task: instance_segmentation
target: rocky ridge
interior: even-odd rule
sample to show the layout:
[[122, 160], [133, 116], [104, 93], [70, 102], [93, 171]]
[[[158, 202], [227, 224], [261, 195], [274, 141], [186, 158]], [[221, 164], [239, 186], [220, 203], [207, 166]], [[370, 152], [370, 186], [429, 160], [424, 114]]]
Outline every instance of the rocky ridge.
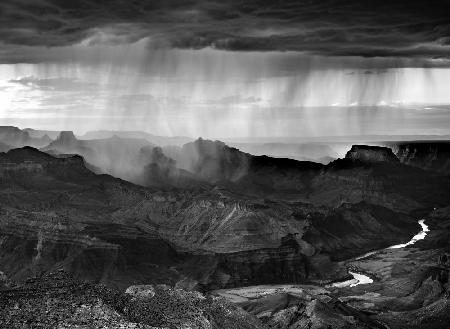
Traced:
[[24, 284], [16, 285], [0, 291], [0, 326], [4, 328], [21, 328], [25, 327], [42, 328], [110, 328], [174, 329], [189, 328], [210, 329], [245, 328], [251, 329], [264, 328], [263, 324], [256, 318], [234, 305], [221, 298], [213, 297], [206, 297], [197, 292], [189, 292], [162, 285], [145, 287], [152, 293], [134, 293], [133, 289], [129, 289], [125, 294], [118, 291], [104, 286], [76, 280], [60, 270], [28, 279]]

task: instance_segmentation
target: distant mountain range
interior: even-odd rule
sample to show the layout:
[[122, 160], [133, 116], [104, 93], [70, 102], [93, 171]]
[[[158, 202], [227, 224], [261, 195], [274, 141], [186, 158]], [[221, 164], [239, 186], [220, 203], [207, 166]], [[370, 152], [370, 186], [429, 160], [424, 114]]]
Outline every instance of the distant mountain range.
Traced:
[[48, 144], [51, 140], [47, 135], [43, 135], [39, 137], [35, 137], [31, 135], [28, 131], [19, 129], [19, 128], [11, 126], [0, 126], [0, 141], [2, 144], [2, 148], [12, 147], [10, 148], [26, 146], [42, 147]]
[[[263, 167], [268, 168], [269, 164], [261, 166], [262, 163], [269, 162], [277, 176], [282, 171], [281, 167], [294, 163], [294, 167], [299, 168], [296, 162], [287, 159], [304, 161], [302, 166], [311, 167], [313, 162], [327, 164], [344, 155], [351, 145], [344, 143], [296, 143], [292, 144], [280, 143], [244, 143], [228, 145], [219, 141], [214, 142], [202, 139], [194, 141], [184, 137], [167, 137], [157, 136], [142, 132], [123, 132], [103, 131], [89, 132], [82, 137], [77, 137], [70, 131], [57, 132], [28, 129], [21, 130], [15, 127], [0, 127], [0, 151], [4, 152], [15, 147], [29, 146], [36, 147], [50, 154], [60, 156], [75, 154], [83, 156], [91, 169], [98, 173], [106, 173], [139, 184], [149, 186], [167, 186], [184, 187], [197, 185], [201, 182], [208, 183], [215, 183], [219, 181], [241, 181], [241, 188], [247, 184], [241, 179], [245, 176], [245, 181], [257, 179], [265, 186], [266, 177], [254, 177]], [[449, 143], [444, 141], [436, 142], [374, 142], [373, 145], [386, 146], [392, 149], [401, 162], [428, 170], [449, 173], [450, 169], [449, 158]], [[277, 184], [282, 184], [284, 178], [280, 178]], [[56, 138], [51, 139], [49, 135]]]
[[104, 139], [78, 140], [72, 132], [68, 131], [62, 131], [59, 137], [41, 150], [53, 154], [78, 154], [84, 157], [86, 161], [94, 166], [99, 168], [102, 173], [106, 173], [127, 180], [138, 183], [143, 167], [147, 164], [141, 162], [139, 157], [142, 147], [154, 146], [145, 139], [120, 138], [116, 136]]

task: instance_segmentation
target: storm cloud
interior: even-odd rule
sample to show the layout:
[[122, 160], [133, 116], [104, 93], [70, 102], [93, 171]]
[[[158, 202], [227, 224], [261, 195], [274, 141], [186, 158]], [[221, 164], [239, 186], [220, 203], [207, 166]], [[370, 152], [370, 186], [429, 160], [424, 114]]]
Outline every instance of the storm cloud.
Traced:
[[286, 136], [291, 137], [358, 134], [448, 134], [450, 96], [448, 89], [450, 76], [450, 1], [356, 0], [107, 0], [0, 0], [0, 124], [56, 130], [140, 130], [162, 135], [221, 138]]
[[318, 55], [333, 56], [391, 57], [429, 59], [447, 61], [450, 57], [450, 2], [446, 0], [413, 1], [397, 0], [390, 1], [374, 0], [345, 0], [305, 1], [291, 0], [278, 1], [272, 0], [231, 1], [207, 0], [109, 0], [36, 0], [32, 2], [24, 0], [3, 0], [0, 4], [0, 39], [3, 44], [0, 54], [0, 59], [11, 62], [22, 47], [60, 47], [69, 46], [83, 42], [89, 45], [102, 44], [125, 44], [147, 39], [149, 47], [166, 48], [199, 49], [209, 47], [222, 50], [243, 51], [292, 51]]

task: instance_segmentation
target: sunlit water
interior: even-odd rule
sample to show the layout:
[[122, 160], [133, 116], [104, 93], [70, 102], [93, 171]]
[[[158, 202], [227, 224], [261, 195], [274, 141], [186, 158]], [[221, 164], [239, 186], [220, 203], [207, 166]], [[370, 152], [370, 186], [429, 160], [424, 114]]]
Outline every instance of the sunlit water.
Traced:
[[377, 253], [378, 251], [377, 249], [376, 251], [372, 251], [365, 254], [356, 258], [355, 259], [355, 260], [359, 260], [364, 259], [368, 257]]
[[[348, 286], [353, 287], [359, 285], [368, 284], [373, 283], [373, 279], [368, 276], [361, 273], [354, 272], [348, 271], [349, 274], [353, 276], [353, 279], [334, 283], [330, 286], [339, 288], [348, 287]], [[428, 227], [425, 223], [425, 219], [422, 219], [417, 222], [421, 225], [422, 230], [412, 238], [409, 242], [402, 244], [394, 245], [386, 249], [396, 249], [403, 248], [407, 246], [412, 245], [418, 241], [424, 239], [429, 231]], [[368, 257], [377, 253], [379, 251], [372, 251], [354, 259], [359, 260], [364, 259]]]
[[351, 274], [357, 282], [355, 283], [350, 284], [350, 287], [357, 286], [357, 285], [373, 283], [373, 279], [363, 274], [355, 272], [349, 271], [349, 274]]
[[347, 272], [352, 275], [353, 279], [348, 280], [340, 282], [337, 282], [327, 286], [328, 287], [342, 288], [347, 287], [353, 287], [362, 284], [366, 284], [373, 283], [373, 281], [369, 276], [359, 273], [351, 271]]
[[409, 242], [402, 244], [395, 245], [388, 248], [389, 249], [395, 249], [402, 248], [415, 243], [420, 240], [423, 240], [426, 236], [429, 231], [429, 229], [427, 225], [425, 224], [423, 219], [418, 221], [422, 228], [422, 231], [415, 235]]

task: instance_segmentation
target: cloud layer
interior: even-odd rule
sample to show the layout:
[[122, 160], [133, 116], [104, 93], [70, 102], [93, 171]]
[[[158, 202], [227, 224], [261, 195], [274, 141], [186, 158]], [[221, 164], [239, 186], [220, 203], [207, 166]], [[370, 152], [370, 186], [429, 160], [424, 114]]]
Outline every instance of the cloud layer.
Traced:
[[0, 4], [0, 39], [4, 46], [0, 53], [0, 58], [9, 56], [8, 61], [13, 61], [14, 54], [20, 46], [43, 47], [68, 46], [82, 42], [89, 44], [130, 43], [147, 38], [150, 47], [182, 48], [197, 49], [208, 47], [225, 50], [242, 51], [295, 51], [330, 56], [397, 57], [443, 60], [450, 60], [450, 2], [446, 0], [411, 1], [399, 0], [325, 0], [321, 1], [305, 0], [230, 0], [109, 0], [34, 0], [31, 5], [28, 0], [3, 0]]

